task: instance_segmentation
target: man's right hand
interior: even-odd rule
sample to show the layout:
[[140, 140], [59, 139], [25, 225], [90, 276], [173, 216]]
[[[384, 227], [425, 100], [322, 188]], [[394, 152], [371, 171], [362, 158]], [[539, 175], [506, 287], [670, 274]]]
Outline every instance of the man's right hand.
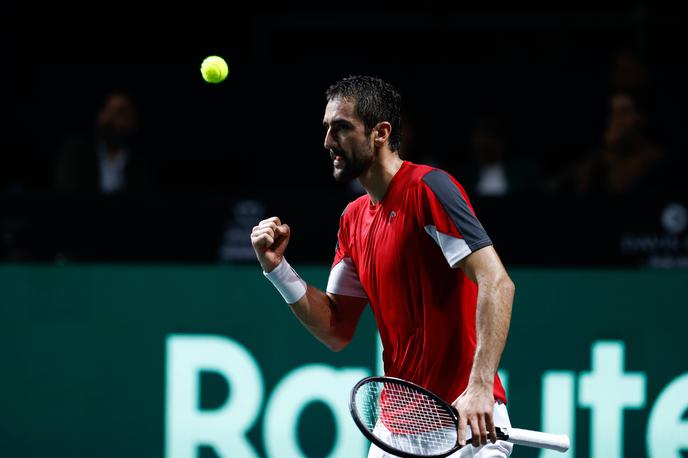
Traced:
[[288, 244], [290, 236], [290, 229], [288, 225], [282, 223], [278, 217], [272, 217], [261, 221], [257, 226], [254, 226], [251, 235], [251, 241], [258, 260], [262, 267], [264, 272], [268, 273], [278, 266], [284, 256], [284, 252]]

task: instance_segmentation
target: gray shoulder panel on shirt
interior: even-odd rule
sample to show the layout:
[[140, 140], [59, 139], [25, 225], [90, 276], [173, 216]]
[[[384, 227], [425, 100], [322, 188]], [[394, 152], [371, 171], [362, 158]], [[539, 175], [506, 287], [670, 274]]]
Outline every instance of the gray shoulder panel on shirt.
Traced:
[[430, 189], [435, 195], [442, 205], [456, 227], [463, 237], [471, 251], [475, 251], [479, 249], [492, 244], [490, 239], [485, 230], [469, 207], [458, 188], [446, 172], [435, 168], [423, 176], [422, 180]]

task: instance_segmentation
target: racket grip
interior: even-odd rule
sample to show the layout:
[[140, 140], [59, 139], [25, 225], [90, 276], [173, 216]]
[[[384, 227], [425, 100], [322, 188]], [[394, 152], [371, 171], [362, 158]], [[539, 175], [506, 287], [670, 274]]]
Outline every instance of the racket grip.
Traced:
[[567, 451], [570, 446], [570, 440], [568, 436], [560, 434], [552, 434], [536, 431], [513, 428], [502, 428], [508, 436], [508, 441], [514, 444], [549, 449], [561, 452]]

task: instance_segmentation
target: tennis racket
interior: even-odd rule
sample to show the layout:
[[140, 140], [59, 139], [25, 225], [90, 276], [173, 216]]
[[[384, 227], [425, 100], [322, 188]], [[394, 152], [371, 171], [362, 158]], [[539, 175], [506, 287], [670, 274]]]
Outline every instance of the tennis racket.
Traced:
[[[350, 400], [350, 411], [354, 421], [364, 435], [373, 443], [386, 452], [405, 458], [438, 458], [445, 457], [459, 450], [462, 446], [458, 444], [458, 414], [456, 409], [433, 393], [413, 383], [400, 379], [389, 377], [368, 377], [358, 382], [351, 391]], [[497, 438], [515, 444], [548, 449], [564, 452], [569, 449], [570, 443], [568, 436], [507, 427], [496, 427]]]

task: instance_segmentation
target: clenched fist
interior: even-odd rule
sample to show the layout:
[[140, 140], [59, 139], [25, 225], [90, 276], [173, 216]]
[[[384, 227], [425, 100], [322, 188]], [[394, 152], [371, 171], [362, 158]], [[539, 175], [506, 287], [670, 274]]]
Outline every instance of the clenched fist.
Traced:
[[258, 260], [262, 267], [264, 272], [271, 272], [282, 261], [290, 236], [290, 229], [288, 225], [282, 223], [278, 217], [272, 217], [261, 221], [258, 225], [253, 227], [251, 237], [252, 244]]

